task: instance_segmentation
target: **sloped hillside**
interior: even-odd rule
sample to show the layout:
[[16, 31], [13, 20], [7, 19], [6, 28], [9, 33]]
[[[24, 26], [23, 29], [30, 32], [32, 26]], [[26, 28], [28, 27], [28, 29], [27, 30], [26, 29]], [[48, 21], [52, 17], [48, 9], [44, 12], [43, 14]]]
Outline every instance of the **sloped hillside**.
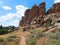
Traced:
[[29, 9], [26, 10], [24, 15], [26, 15], [22, 17], [22, 19], [19, 24], [19, 30], [12, 32], [8, 34], [2, 35], [0, 35], [0, 45], [60, 45], [60, 10], [59, 6], [60, 8], [60, 3], [53, 4], [51, 8], [46, 12], [46, 6], [45, 8], [46, 4], [45, 2], [42, 3], [38, 5], [40, 6], [35, 5], [31, 7], [33, 8]]
[[[35, 5], [31, 7], [33, 8], [29, 9], [28, 8], [25, 12], [25, 16], [23, 16], [21, 22], [20, 20], [19, 29], [24, 31], [27, 30], [32, 29], [36, 29], [42, 27], [46, 28], [45, 31], [47, 29], [48, 30], [52, 28], [54, 28], [51, 30], [55, 30], [55, 29], [60, 27], [60, 10], [59, 6], [60, 8], [60, 3], [53, 4], [51, 8], [46, 12], [46, 6], [45, 8], [46, 4], [44, 1], [43, 4], [42, 2], [39, 6]], [[49, 32], [51, 31], [46, 31]]]
[[60, 10], [59, 6], [60, 8], [60, 3], [57, 3], [53, 4], [51, 8], [46, 12], [46, 10], [45, 6], [46, 6], [45, 2], [41, 3], [38, 7], [37, 5], [32, 6], [32, 8], [31, 9], [27, 9], [25, 12], [25, 16], [23, 16], [21, 22], [20, 20], [19, 29], [23, 32], [27, 32], [25, 31], [30, 32], [30, 35], [28, 35], [26, 40], [27, 44], [28, 45], [60, 45], [59, 40], [60, 42]]

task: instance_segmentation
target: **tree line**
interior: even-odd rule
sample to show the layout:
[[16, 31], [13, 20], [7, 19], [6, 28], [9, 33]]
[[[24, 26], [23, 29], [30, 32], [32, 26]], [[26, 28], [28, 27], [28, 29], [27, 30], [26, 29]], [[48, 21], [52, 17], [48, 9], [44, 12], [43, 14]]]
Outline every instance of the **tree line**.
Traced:
[[14, 31], [17, 30], [17, 27], [13, 26], [3, 27], [1, 24], [0, 27], [0, 35], [6, 34]]

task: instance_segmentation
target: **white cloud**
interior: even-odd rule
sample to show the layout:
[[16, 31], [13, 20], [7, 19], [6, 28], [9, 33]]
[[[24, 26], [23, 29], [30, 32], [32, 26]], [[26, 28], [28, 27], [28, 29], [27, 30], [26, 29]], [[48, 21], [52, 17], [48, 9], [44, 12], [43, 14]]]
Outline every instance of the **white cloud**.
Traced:
[[12, 8], [8, 6], [3, 6], [3, 9], [7, 10], [11, 10]]
[[28, 8], [21, 5], [17, 5], [16, 7], [17, 13], [18, 14], [21, 16], [24, 16], [24, 13], [27, 8], [28, 10]]
[[[7, 23], [4, 24], [4, 26], [9, 26], [10, 25], [18, 26], [19, 23], [19, 21], [23, 15], [24, 16], [24, 13], [26, 9], [28, 9], [28, 8], [22, 5], [18, 5], [16, 6], [16, 13], [9, 13], [5, 15], [0, 17], [0, 24], [1, 22], [7, 22]], [[10, 20], [13, 20], [13, 21], [10, 21]], [[3, 23], [2, 23], [3, 26]], [[15, 17], [15, 19], [14, 18]], [[13, 19], [14, 19], [14, 20]], [[7, 21], [8, 21], [8, 22]], [[10, 22], [9, 21], [10, 21]]]
[[11, 26], [14, 26], [12, 25], [17, 26], [19, 25], [19, 20], [15, 20], [11, 22]]
[[16, 15], [9, 13], [11, 14], [6, 14], [5, 16], [1, 16], [0, 18], [0, 22], [3, 21], [3, 22], [9, 20], [15, 16]]
[[54, 0], [54, 3], [59, 3], [60, 1], [60, 0]]

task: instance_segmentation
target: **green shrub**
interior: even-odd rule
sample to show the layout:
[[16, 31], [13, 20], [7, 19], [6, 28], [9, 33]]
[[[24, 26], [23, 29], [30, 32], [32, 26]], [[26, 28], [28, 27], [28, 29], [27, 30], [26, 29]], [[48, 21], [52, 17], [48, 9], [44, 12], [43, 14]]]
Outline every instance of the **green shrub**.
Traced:
[[49, 28], [47, 27], [51, 26], [52, 19], [50, 17], [44, 25], [44, 27], [45, 27]]
[[60, 32], [57, 32], [53, 33], [49, 33], [48, 36], [53, 39], [60, 39]]
[[0, 38], [0, 42], [3, 42], [3, 38]]
[[13, 36], [8, 36], [10, 37], [6, 39], [9, 41], [13, 41], [16, 37], [17, 38], [14, 34]]
[[8, 37], [10, 38], [17, 38], [17, 36], [13, 35], [11, 36]]
[[7, 28], [0, 28], [0, 35], [6, 34], [9, 33]]
[[11, 43], [15, 43], [13, 44], [18, 45], [20, 40], [20, 38], [16, 37], [18, 36], [13, 35], [11, 37], [10, 35], [7, 39], [6, 38], [2, 44], [3, 45], [7, 45]]
[[12, 26], [10, 27], [12, 28], [7, 27], [3, 27], [1, 24], [0, 29], [0, 35], [6, 34], [14, 31], [16, 27]]
[[46, 35], [46, 33], [42, 32], [38, 32], [38, 35], [37, 33], [36, 38], [39, 38], [47, 36]]
[[48, 43], [46, 44], [49, 45], [60, 45], [60, 40], [53, 39], [49, 39]]
[[23, 28], [23, 31], [26, 31], [26, 28]]
[[30, 32], [32, 37], [33, 36], [36, 38], [45, 37], [46, 35], [47, 34], [43, 32], [36, 30], [38, 31], [34, 30], [31, 30]]
[[32, 37], [31, 37], [27, 39], [27, 43], [30, 45], [35, 45], [36, 39]]

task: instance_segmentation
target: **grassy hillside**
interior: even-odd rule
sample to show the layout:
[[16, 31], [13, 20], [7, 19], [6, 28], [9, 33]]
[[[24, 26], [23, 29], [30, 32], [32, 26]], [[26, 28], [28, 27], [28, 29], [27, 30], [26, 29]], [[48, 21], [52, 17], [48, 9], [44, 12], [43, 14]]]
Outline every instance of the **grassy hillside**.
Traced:
[[[24, 36], [26, 39], [26, 45], [60, 45], [59, 40], [60, 42], [60, 31], [57, 31], [53, 33], [52, 32], [48, 33], [40, 31], [42, 27], [40, 28], [35, 29], [37, 30], [24, 31], [24, 32], [19, 30], [12, 32], [8, 34], [2, 35], [0, 35], [0, 45], [19, 45], [19, 43], [21, 39], [20, 35], [21, 36]], [[39, 30], [38, 31], [38, 29], [39, 29]]]

